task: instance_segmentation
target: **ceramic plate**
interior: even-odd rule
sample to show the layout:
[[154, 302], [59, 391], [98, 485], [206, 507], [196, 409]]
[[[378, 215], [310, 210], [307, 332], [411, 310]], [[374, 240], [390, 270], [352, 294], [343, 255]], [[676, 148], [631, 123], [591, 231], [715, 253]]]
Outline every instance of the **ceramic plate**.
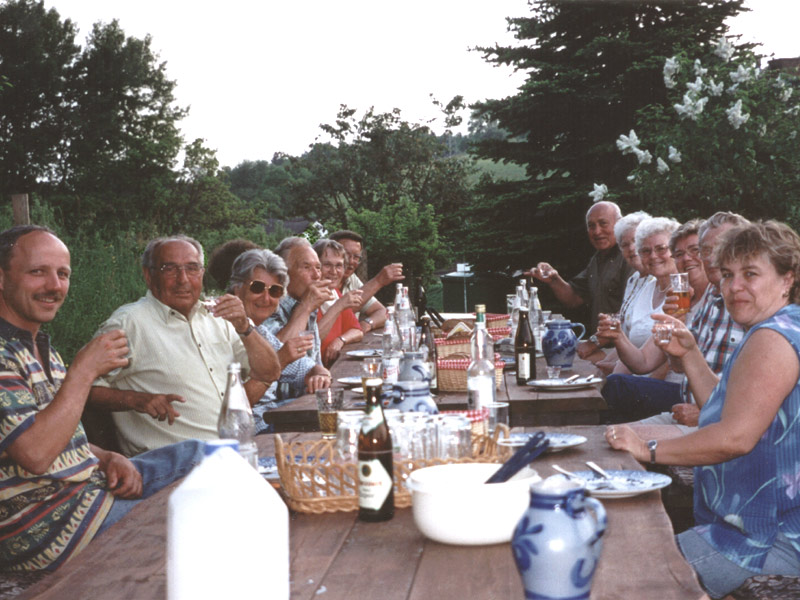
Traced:
[[[546, 436], [549, 442], [548, 452], [557, 452], [580, 445], [587, 442], [587, 438], [583, 436], [565, 433], [548, 432]], [[509, 438], [498, 440], [498, 444], [504, 446], [519, 447], [525, 444], [534, 434], [516, 433], [512, 433]]]
[[352, 350], [345, 352], [348, 356], [356, 358], [382, 357], [382, 349], [359, 349], [357, 350]]
[[357, 385], [360, 386], [362, 385], [361, 376], [347, 376], [338, 378], [337, 381], [342, 384], [348, 386], [353, 386]]
[[579, 380], [567, 383], [564, 378], [554, 379], [538, 379], [527, 382], [527, 385], [536, 389], [551, 391], [561, 391], [581, 389], [590, 387], [599, 383], [602, 383], [603, 379], [599, 377], [592, 377], [591, 379], [581, 378]]
[[620, 470], [605, 470], [611, 476], [611, 480], [606, 480], [592, 471], [579, 471], [574, 474], [585, 480], [587, 489], [593, 497], [610, 499], [617, 498], [625, 498], [634, 496], [663, 488], [671, 483], [671, 478], [664, 474], [646, 471]]

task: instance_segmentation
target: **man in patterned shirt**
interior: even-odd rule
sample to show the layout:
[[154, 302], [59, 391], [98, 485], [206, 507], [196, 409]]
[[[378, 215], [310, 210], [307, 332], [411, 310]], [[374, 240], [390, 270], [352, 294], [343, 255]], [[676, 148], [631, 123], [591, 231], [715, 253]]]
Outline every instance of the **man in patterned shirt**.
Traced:
[[[718, 212], [704, 222], [699, 231], [701, 259], [710, 284], [700, 301], [700, 307], [689, 327], [696, 339], [701, 352], [714, 373], [721, 373], [725, 361], [743, 338], [743, 330], [731, 318], [723, 303], [719, 287], [721, 276], [719, 269], [712, 265], [713, 251], [720, 236], [732, 227], [747, 223], [746, 219], [734, 213]], [[661, 380], [644, 377], [621, 375], [608, 380], [602, 391], [611, 411], [607, 418], [611, 422], [631, 421], [647, 411], [649, 399], [669, 394], [673, 403], [672, 412], [657, 414], [641, 422], [647, 423], [665, 423], [676, 422], [685, 426], [696, 426], [700, 409], [692, 402], [686, 376], [678, 388]], [[618, 348], [620, 360], [634, 373], [648, 373], [662, 365], [667, 358], [651, 337], [641, 349], [631, 345], [626, 348]]]
[[84, 548], [93, 538], [127, 513], [139, 498], [147, 497], [188, 472], [202, 457], [202, 447], [194, 440], [133, 462], [114, 452], [106, 451], [88, 442], [80, 418], [93, 380], [112, 369], [124, 366], [128, 349], [124, 333], [116, 329], [94, 339], [78, 352], [68, 370], [40, 326], [54, 319], [68, 292], [71, 274], [69, 249], [49, 230], [38, 226], [18, 226], [0, 233], [0, 566], [7, 570], [54, 570]]

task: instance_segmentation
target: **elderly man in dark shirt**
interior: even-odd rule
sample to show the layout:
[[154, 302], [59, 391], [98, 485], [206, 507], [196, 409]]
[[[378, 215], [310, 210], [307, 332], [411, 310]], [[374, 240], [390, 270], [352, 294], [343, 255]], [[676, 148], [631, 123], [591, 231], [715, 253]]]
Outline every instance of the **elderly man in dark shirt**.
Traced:
[[[549, 285], [558, 300], [568, 308], [575, 308], [588, 303], [590, 310], [590, 318], [589, 331], [596, 332], [599, 313], [614, 313], [619, 310], [627, 281], [633, 270], [625, 261], [617, 244], [614, 232], [614, 225], [622, 216], [619, 206], [612, 202], [602, 201], [594, 204], [586, 214], [587, 230], [590, 242], [596, 251], [583, 271], [569, 281], [564, 280], [549, 263], [541, 262], [530, 271], [533, 277]], [[580, 348], [580, 355], [585, 356], [597, 349], [597, 345], [589, 341]]]

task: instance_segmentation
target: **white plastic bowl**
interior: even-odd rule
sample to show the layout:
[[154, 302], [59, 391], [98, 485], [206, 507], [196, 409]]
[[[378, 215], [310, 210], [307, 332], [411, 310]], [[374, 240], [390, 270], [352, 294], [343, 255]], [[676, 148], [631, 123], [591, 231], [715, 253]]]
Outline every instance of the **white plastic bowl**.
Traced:
[[422, 468], [412, 472], [407, 482], [412, 494], [413, 515], [417, 526], [425, 536], [439, 542], [458, 545], [482, 545], [509, 542], [515, 527], [529, 503], [529, 490], [531, 484], [541, 480], [536, 471], [527, 466], [508, 482], [495, 484], [484, 483], [501, 465], [486, 463], [457, 463]]

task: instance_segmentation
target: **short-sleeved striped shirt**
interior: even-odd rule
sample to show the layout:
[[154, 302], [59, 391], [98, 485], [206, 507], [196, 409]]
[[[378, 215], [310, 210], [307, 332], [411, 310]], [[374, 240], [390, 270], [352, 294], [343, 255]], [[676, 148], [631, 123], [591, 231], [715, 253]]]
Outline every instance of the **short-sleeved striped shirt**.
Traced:
[[34, 354], [34, 340], [30, 333], [0, 319], [0, 566], [7, 570], [54, 570], [88, 544], [104, 520], [113, 502], [113, 496], [105, 490], [105, 476], [98, 470], [98, 461], [92, 452], [82, 426], [78, 425], [70, 441], [43, 475], [34, 475], [13, 462], [5, 450], [33, 424], [36, 414], [50, 404], [64, 380], [66, 370], [60, 357], [50, 344], [48, 335], [40, 332], [35, 340], [43, 363], [37, 361]]

